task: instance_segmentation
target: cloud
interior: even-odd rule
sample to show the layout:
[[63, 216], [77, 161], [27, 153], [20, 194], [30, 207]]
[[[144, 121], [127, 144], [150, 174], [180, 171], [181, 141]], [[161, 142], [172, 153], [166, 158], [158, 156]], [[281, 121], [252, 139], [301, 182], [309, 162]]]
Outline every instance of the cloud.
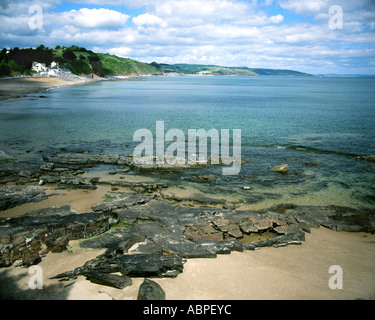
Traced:
[[[365, 71], [375, 73], [374, 58], [375, 54], [375, 3], [370, 0], [339, 0], [344, 12], [343, 30], [331, 30], [328, 23], [331, 16], [328, 10], [330, 5], [337, 4], [337, 0], [262, 0], [255, 1], [235, 0], [99, 0], [70, 0], [77, 5], [76, 10], [58, 12], [57, 7], [63, 0], [53, 0], [46, 2], [39, 0], [3, 0], [0, 6], [0, 42], [3, 46], [36, 46], [42, 43], [49, 46], [77, 44], [101, 52], [107, 52], [148, 62], [154, 61], [169, 63], [205, 63], [221, 65], [296, 69], [302, 71], [319, 73], [328, 72], [349, 72], [358, 68]], [[28, 26], [29, 15], [28, 8], [33, 4], [40, 4], [44, 13], [43, 30], [31, 30]]]
[[137, 26], [146, 26], [144, 25], [151, 26], [155, 26], [166, 27], [167, 25], [167, 23], [161, 18], [155, 15], [147, 13], [145, 13], [133, 18], [133, 23]]
[[119, 28], [124, 27], [126, 23], [130, 16], [116, 11], [102, 8], [98, 9], [91, 9], [84, 8], [77, 10], [72, 10], [67, 12], [63, 12], [58, 14], [50, 13], [46, 15], [47, 22], [51, 23], [55, 23], [59, 25], [69, 26], [73, 26], [77, 28], [84, 29], [92, 29], [99, 28], [104, 29]]
[[326, 9], [327, 7], [327, 1], [319, 0], [282, 0], [283, 1], [279, 1], [279, 5], [284, 9], [286, 9], [294, 12], [298, 14], [311, 14], [318, 13]]

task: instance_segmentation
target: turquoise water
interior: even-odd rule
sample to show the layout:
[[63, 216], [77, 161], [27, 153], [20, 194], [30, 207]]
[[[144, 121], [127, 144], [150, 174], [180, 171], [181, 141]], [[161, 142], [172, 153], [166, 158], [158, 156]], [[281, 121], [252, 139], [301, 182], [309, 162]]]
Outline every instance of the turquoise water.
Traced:
[[[123, 154], [132, 153], [137, 143], [132, 142], [135, 130], [146, 128], [155, 133], [155, 121], [164, 121], [166, 131], [175, 128], [183, 130], [187, 136], [188, 129], [242, 129], [242, 158], [244, 162], [240, 175], [235, 176], [222, 176], [220, 167], [212, 167], [197, 171], [163, 173], [161, 177], [181, 182], [185, 176], [197, 174], [218, 176], [218, 183], [200, 186], [203, 192], [234, 193], [248, 203], [271, 203], [337, 204], [373, 208], [375, 203], [375, 164], [361, 160], [356, 160], [355, 156], [375, 155], [375, 78], [265, 77], [224, 77], [152, 77], [145, 81], [104, 81], [50, 90], [41, 99], [37, 93], [24, 98], [0, 102], [0, 150], [18, 159], [41, 159], [41, 154], [58, 151], [63, 147], [69, 151], [111, 152]], [[287, 175], [271, 172], [271, 167], [288, 162], [290, 170]], [[245, 192], [242, 186], [251, 186], [251, 192]]]

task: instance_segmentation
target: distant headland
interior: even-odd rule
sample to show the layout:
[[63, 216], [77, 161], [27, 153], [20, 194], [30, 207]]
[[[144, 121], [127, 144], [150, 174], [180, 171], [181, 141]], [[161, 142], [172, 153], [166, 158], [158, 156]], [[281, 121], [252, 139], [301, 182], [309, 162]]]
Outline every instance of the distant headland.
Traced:
[[67, 47], [58, 45], [53, 48], [49, 48], [41, 45], [36, 48], [25, 48], [21, 49], [17, 47], [9, 49], [5, 48], [0, 51], [0, 77], [30, 76], [39, 74], [42, 70], [33, 68], [33, 62], [44, 64], [46, 68], [58, 66], [63, 70], [70, 72], [74, 75], [90, 77], [130, 76], [149, 75], [236, 75], [247, 76], [270, 75], [303, 76], [312, 76], [309, 74], [292, 70], [271, 69], [240, 67], [229, 67], [213, 65], [193, 64], [160, 64], [156, 62], [146, 63], [131, 59], [119, 57], [115, 55], [99, 53], [94, 52], [85, 48], [74, 45]]

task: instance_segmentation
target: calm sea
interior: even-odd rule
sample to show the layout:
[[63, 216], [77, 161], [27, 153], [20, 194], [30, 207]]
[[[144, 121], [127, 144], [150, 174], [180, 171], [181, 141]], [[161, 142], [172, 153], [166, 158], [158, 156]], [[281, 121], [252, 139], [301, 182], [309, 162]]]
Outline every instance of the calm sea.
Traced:
[[[239, 198], [250, 204], [294, 203], [298, 204], [337, 205], [371, 208], [375, 208], [375, 163], [355, 159], [357, 155], [364, 156], [375, 155], [375, 78], [293, 77], [262, 76], [258, 77], [207, 77], [187, 76], [183, 77], [152, 77], [142, 81], [104, 81], [50, 90], [46, 93], [0, 102], [0, 156], [9, 155], [18, 159], [32, 159], [41, 160], [43, 153], [58, 152], [63, 148], [70, 152], [81, 150], [94, 153], [104, 152], [131, 154], [138, 143], [133, 142], [133, 135], [136, 130], [146, 128], [155, 133], [156, 121], [164, 121], [165, 130], [176, 128], [183, 130], [187, 135], [188, 129], [242, 129], [242, 157], [244, 163], [238, 176], [223, 176], [221, 168], [216, 167], [180, 172], [153, 173], [158, 177], [179, 183], [191, 175], [212, 175], [217, 177], [217, 181], [209, 185], [201, 184], [201, 191]], [[272, 173], [271, 168], [283, 163], [289, 164], [289, 174]], [[249, 186], [251, 190], [244, 190], [243, 186]]]

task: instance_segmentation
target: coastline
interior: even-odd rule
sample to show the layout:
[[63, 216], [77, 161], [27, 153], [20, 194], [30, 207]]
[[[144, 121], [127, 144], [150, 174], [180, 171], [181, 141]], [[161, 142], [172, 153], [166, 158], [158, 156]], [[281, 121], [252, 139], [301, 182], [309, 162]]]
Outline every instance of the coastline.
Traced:
[[[375, 299], [375, 249], [375, 234], [359, 232], [334, 231], [321, 226], [317, 229], [313, 228], [305, 234], [305, 240], [298, 245], [292, 243], [286, 246], [276, 247], [271, 246], [261, 247], [256, 250], [246, 250], [242, 252], [233, 251], [228, 254], [219, 254], [214, 258], [187, 259], [182, 273], [175, 278], [151, 278], [165, 290], [167, 300], [297, 300], [305, 299], [312, 300]], [[80, 245], [82, 240], [70, 240], [66, 249], [58, 253], [48, 252], [37, 265], [43, 269], [43, 290], [31, 290], [28, 286], [29, 275], [28, 268], [14, 265], [0, 269], [0, 299], [34, 299], [85, 300], [136, 300], [139, 288], [143, 281], [143, 277], [132, 278], [132, 285], [122, 290], [89, 282], [84, 275], [64, 282], [50, 278], [83, 265], [88, 261], [105, 253], [106, 248], [85, 248]], [[23, 204], [1, 212], [1, 218], [21, 217], [27, 212], [36, 212], [45, 208], [57, 208], [69, 205], [82, 216], [103, 198], [105, 203], [110, 203], [108, 195], [120, 195], [125, 192], [129, 194], [128, 187], [118, 186], [116, 191], [104, 182], [112, 176], [106, 174], [100, 178], [103, 184], [98, 184], [96, 190], [63, 189], [59, 190], [55, 184], [48, 184], [40, 186], [48, 195], [47, 199], [39, 202]], [[330, 290], [328, 283], [330, 276], [329, 269], [333, 264], [343, 267], [343, 290]], [[133, 183], [140, 182], [141, 177], [124, 176], [123, 180]], [[145, 220], [149, 222], [147, 214], [142, 214], [142, 204], [134, 207]], [[198, 205], [193, 207], [207, 212], [210, 207]], [[84, 178], [76, 177], [80, 179], [91, 179], [89, 174]], [[175, 206], [170, 204], [166, 209]], [[141, 227], [142, 221], [136, 227]]]
[[[277, 248], [262, 248], [256, 251], [234, 252], [229, 255], [220, 255], [213, 259], [188, 259], [184, 267], [184, 271], [174, 279], [151, 278], [165, 290], [167, 300], [314, 300], [375, 299], [375, 276], [373, 272], [375, 265], [375, 235], [359, 233], [338, 232], [321, 227], [306, 235], [306, 240], [302, 245]], [[78, 267], [88, 260], [104, 252], [104, 250], [84, 250], [72, 243], [71, 250], [60, 253], [49, 253], [39, 265], [44, 269], [44, 290], [31, 290], [28, 286], [29, 273], [27, 268], [13, 267], [0, 269], [1, 299], [55, 299], [78, 300], [136, 300], [139, 287], [145, 278], [134, 278], [131, 286], [121, 290], [88, 282], [83, 275], [68, 283], [49, 278], [59, 273]], [[329, 289], [329, 268], [333, 265], [340, 265], [343, 269], [343, 289]]]
[[99, 78], [89, 78], [76, 76], [72, 75], [67, 76], [49, 77], [26, 77], [14, 78], [0, 79], [0, 102], [9, 99], [14, 99], [26, 96], [29, 94], [43, 92], [48, 89], [55, 88], [80, 84], [92, 81], [99, 81], [103, 79]]

